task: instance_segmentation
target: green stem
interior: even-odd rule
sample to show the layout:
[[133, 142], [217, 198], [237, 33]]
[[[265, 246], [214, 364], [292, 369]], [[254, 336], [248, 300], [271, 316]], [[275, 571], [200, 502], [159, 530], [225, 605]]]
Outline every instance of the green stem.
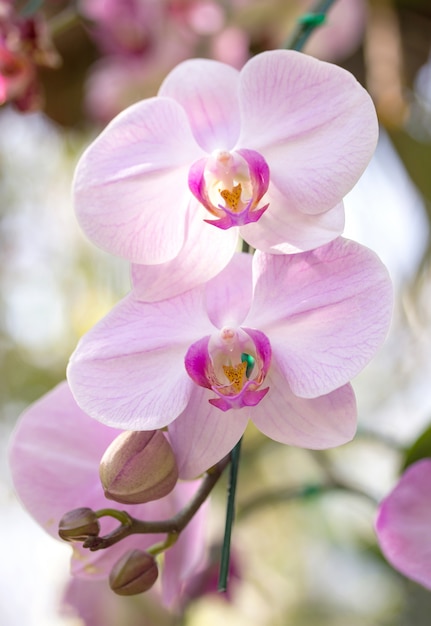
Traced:
[[225, 530], [221, 555], [221, 560], [218, 587], [218, 591], [225, 592], [227, 588], [228, 574], [229, 570], [231, 537], [232, 529], [235, 513], [235, 497], [238, 474], [240, 453], [242, 438], [233, 449], [231, 453], [231, 461], [227, 503], [226, 513]]
[[297, 26], [285, 44], [285, 48], [298, 51], [301, 51], [310, 36], [314, 30], [325, 22], [327, 13], [336, 0], [319, 0], [312, 11], [300, 17], [297, 22]]

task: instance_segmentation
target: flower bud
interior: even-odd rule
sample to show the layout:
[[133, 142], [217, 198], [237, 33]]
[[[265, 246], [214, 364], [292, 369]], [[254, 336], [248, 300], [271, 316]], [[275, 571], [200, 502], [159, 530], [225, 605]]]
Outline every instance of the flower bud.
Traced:
[[84, 541], [90, 536], [98, 536], [100, 531], [100, 525], [97, 516], [90, 508], [82, 507], [67, 512], [62, 518], [59, 523], [59, 529], [58, 533], [61, 538], [67, 541]]
[[112, 590], [119, 595], [135, 595], [149, 590], [154, 584], [158, 577], [158, 568], [153, 556], [140, 550], [135, 549], [127, 552], [114, 566], [110, 573], [109, 580], [109, 584]]
[[126, 504], [138, 504], [161, 498], [171, 492], [178, 480], [178, 470], [175, 457], [169, 442], [160, 430], [153, 431], [126, 431], [120, 434], [105, 451], [100, 464], [100, 478], [107, 498]]

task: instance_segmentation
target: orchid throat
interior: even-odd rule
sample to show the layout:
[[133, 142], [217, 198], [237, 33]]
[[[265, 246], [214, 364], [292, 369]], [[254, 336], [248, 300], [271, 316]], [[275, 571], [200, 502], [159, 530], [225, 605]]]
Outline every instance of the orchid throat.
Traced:
[[209, 337], [205, 337], [194, 344], [188, 350], [185, 361], [186, 370], [191, 378], [199, 385], [212, 390], [219, 397], [209, 399], [210, 403], [223, 411], [257, 405], [268, 392], [269, 388], [260, 389], [269, 368], [271, 357], [271, 349], [269, 341], [265, 335], [259, 331], [250, 329], [224, 327]]
[[270, 175], [268, 166], [264, 158], [256, 151], [244, 149], [231, 152], [223, 150], [216, 150], [207, 158], [201, 159], [192, 165], [189, 174], [189, 188], [203, 206], [218, 219], [205, 221], [225, 230], [233, 226], [240, 226], [258, 221], [269, 205], [259, 206], [261, 200], [268, 188]]

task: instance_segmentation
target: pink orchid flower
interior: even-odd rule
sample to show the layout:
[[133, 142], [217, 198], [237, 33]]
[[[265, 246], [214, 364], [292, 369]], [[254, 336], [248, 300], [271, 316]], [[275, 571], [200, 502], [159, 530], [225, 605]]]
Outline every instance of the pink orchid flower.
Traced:
[[[67, 384], [62, 383], [27, 409], [20, 419], [12, 438], [10, 450], [10, 463], [15, 489], [24, 506], [37, 522], [53, 537], [58, 538], [58, 523], [65, 513], [78, 507], [88, 507], [94, 510], [116, 507], [114, 501], [106, 499], [99, 478], [99, 462], [105, 450], [120, 432], [89, 418], [77, 406]], [[162, 577], [162, 600], [167, 607], [177, 603], [187, 582], [204, 564], [205, 548], [204, 535], [205, 503], [181, 535], [175, 545], [166, 552]], [[112, 567], [129, 549], [145, 550], [155, 543], [164, 539], [164, 535], [133, 535], [106, 549], [94, 552], [82, 548], [81, 544], [75, 543], [71, 566], [72, 574], [80, 578], [97, 580], [107, 578]], [[167, 519], [177, 512], [193, 497], [200, 481], [188, 482], [179, 482], [171, 493], [162, 499], [138, 505], [122, 505], [116, 506], [141, 519], [148, 520]], [[102, 532], [108, 532], [119, 523], [105, 517], [101, 519]]]
[[[293, 51], [275, 50], [261, 53], [248, 61], [241, 71], [214, 60], [192, 59], [179, 64], [165, 79], [157, 96], [132, 105], [113, 120], [85, 152], [77, 166], [74, 183], [75, 208], [80, 224], [90, 239], [106, 250], [136, 263], [154, 265], [163, 264], [178, 257], [191, 259], [196, 269], [190, 282], [185, 273], [182, 281], [189, 288], [216, 275], [232, 257], [239, 233], [252, 247], [268, 252], [289, 253], [313, 249], [334, 239], [341, 233], [344, 225], [343, 197], [357, 181], [374, 153], [377, 137], [377, 120], [372, 100], [351, 74], [341, 68]], [[190, 230], [197, 235], [190, 239]]]
[[431, 459], [427, 458], [415, 463], [409, 467], [401, 477], [398, 483], [389, 495], [381, 502], [376, 522], [376, 531], [381, 550], [391, 565], [403, 574], [431, 590], [431, 496], [430, 492], [431, 476]]
[[392, 291], [387, 271], [373, 252], [354, 242], [339, 238], [326, 246], [298, 255], [238, 254], [217, 277], [174, 298], [152, 303], [139, 301], [134, 290], [81, 339], [68, 367], [69, 383], [79, 405], [91, 416], [111, 426], [133, 430], [149, 430], [169, 425], [169, 434], [182, 478], [194, 477], [222, 458], [241, 437], [250, 418], [265, 435], [283, 443], [310, 448], [324, 448], [339, 445], [351, 439], [355, 431], [356, 411], [354, 395], [349, 382], [370, 360], [384, 339], [391, 317]]

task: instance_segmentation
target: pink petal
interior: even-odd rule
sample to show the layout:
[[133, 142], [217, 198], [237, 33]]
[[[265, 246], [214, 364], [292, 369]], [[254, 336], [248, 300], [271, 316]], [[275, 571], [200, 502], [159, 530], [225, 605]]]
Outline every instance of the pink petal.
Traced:
[[271, 172], [271, 180], [285, 196], [290, 209], [307, 213], [319, 213], [334, 207], [355, 184], [367, 165], [375, 149], [378, 132], [376, 113], [370, 97], [351, 74], [343, 69], [294, 51], [276, 50], [256, 55], [246, 64], [241, 72], [239, 95], [242, 120], [241, 135], [237, 146], [255, 149], [261, 152], [267, 161]]
[[204, 59], [190, 59], [179, 64], [166, 78], [159, 91], [159, 96], [172, 98], [183, 106], [187, 114], [196, 140], [201, 147], [208, 152], [218, 149], [231, 149], [237, 140], [240, 127], [237, 89], [239, 72], [231, 66], [212, 60]]
[[240, 410], [223, 412], [210, 404], [208, 400], [214, 396], [214, 392], [198, 387], [194, 387], [189, 403], [183, 412], [169, 427], [169, 436], [177, 461], [180, 477], [186, 479], [193, 478], [201, 474], [228, 454], [242, 436], [248, 421], [250, 410], [246, 408]]
[[267, 436], [282, 443], [312, 449], [323, 449], [341, 445], [352, 439], [356, 430], [356, 404], [353, 390], [350, 385], [346, 385], [326, 395], [310, 399], [299, 398], [292, 393], [287, 382], [277, 365], [274, 361], [265, 382], [269, 385], [269, 391], [260, 403], [250, 414], [255, 425]]
[[153, 98], [133, 105], [115, 118], [85, 152], [78, 163], [74, 183], [75, 208], [80, 225], [91, 240], [102, 248], [137, 263], [157, 264], [170, 260], [181, 250], [185, 236], [185, 215], [190, 197], [187, 181], [189, 164], [203, 155], [192, 135], [186, 115], [180, 106], [171, 100], [160, 98]]
[[210, 279], [223, 269], [233, 255], [236, 248], [238, 236], [237, 232], [233, 229], [228, 232], [223, 232], [203, 222], [208, 213], [192, 199], [187, 212], [187, 224], [184, 244], [175, 259], [159, 265], [132, 265], [132, 277], [135, 297], [145, 301], [154, 301], [176, 296], [187, 290], [195, 287]]
[[68, 368], [68, 380], [77, 402], [86, 413], [108, 425], [131, 430], [150, 430], [167, 425], [181, 413], [187, 404], [193, 385], [185, 370], [184, 359], [188, 346], [211, 329], [203, 307], [203, 290], [195, 289], [175, 298], [155, 303], [139, 303], [131, 296], [126, 297], [112, 311], [81, 339], [70, 361]]
[[376, 530], [379, 543], [383, 553], [392, 566], [408, 577], [428, 588], [431, 589], [431, 538], [430, 534], [431, 520], [431, 499], [430, 495], [431, 473], [431, 459], [427, 458], [417, 462], [408, 468], [394, 489], [383, 501], [380, 505], [376, 522]]
[[311, 252], [288, 256], [270, 255], [257, 252], [254, 256], [254, 269], [256, 284], [253, 306], [246, 321], [247, 325], [262, 329], [270, 339], [273, 353], [294, 394], [306, 398], [321, 396], [345, 384], [360, 372], [375, 354], [385, 338], [389, 326], [392, 309], [392, 289], [386, 268], [372, 251], [352, 241], [339, 238], [333, 242]]
[[[22, 503], [33, 518], [51, 535], [58, 538], [58, 523], [65, 513], [79, 507], [89, 507], [95, 510], [113, 507], [112, 501], [105, 498], [99, 477], [99, 462], [106, 448], [120, 432], [105, 426], [90, 418], [78, 408], [66, 383], [62, 383], [23, 412], [12, 438], [10, 448], [10, 465], [15, 489]], [[130, 547], [147, 548], [161, 536], [149, 536], [129, 537], [120, 545], [106, 551], [90, 552], [75, 544], [75, 557], [72, 561], [72, 573], [81, 577], [97, 578], [106, 577], [115, 561]], [[138, 517], [142, 515], [145, 519], [156, 519], [171, 515], [171, 501], [169, 496], [154, 503], [122, 507]], [[107, 532], [115, 527], [117, 523], [106, 519], [102, 523], [103, 532]]]
[[[164, 606], [170, 608], [177, 607], [180, 601], [187, 582], [205, 563], [206, 559], [207, 520], [209, 501], [206, 500], [184, 530], [175, 544], [165, 553], [164, 566], [162, 573], [162, 599]], [[184, 507], [196, 493], [201, 481], [178, 482], [175, 491], [175, 495], [180, 505], [178, 509]]]
[[214, 326], [221, 329], [224, 326], [240, 326], [244, 320], [250, 308], [252, 300], [252, 255], [243, 253], [237, 253], [226, 267], [215, 277], [207, 283], [206, 292], [206, 306], [209, 318]]
[[[86, 505], [94, 510], [115, 507], [115, 503], [105, 498], [99, 476], [99, 462], [106, 448], [120, 432], [91, 419], [79, 409], [66, 383], [62, 383], [34, 404], [21, 416], [12, 438], [9, 457], [14, 485], [18, 495], [26, 509], [47, 532], [58, 539], [58, 523], [66, 512]], [[81, 545], [75, 544], [72, 565], [72, 573], [80, 577], [94, 579], [106, 577], [115, 562], [130, 548], [145, 549], [162, 539], [163, 535], [135, 535], [128, 537], [108, 550], [93, 552], [83, 549]], [[195, 544], [191, 546], [190, 532], [179, 538], [177, 551], [173, 554], [174, 564], [165, 563], [170, 587], [180, 586], [199, 564], [204, 550], [202, 533], [205, 511], [203, 506], [190, 526], [194, 533]], [[187, 504], [198, 487], [198, 483], [179, 483], [169, 495], [159, 500], [139, 505], [122, 505], [122, 508], [138, 518], [152, 521], [171, 517]], [[117, 526], [117, 521], [105, 517], [101, 519], [102, 535]]]
[[264, 200], [269, 202], [269, 206], [257, 223], [244, 226], [240, 228], [240, 234], [251, 246], [264, 252], [290, 254], [314, 249], [330, 242], [342, 233], [345, 223], [343, 203], [336, 205], [333, 209], [318, 215], [309, 215], [292, 208], [274, 184], [271, 184]]
[[[78, 408], [65, 381], [59, 385], [27, 409], [20, 418], [13, 434], [10, 446], [10, 465], [15, 489], [20, 499], [28, 511], [45, 530], [55, 537], [58, 537], [58, 523], [64, 513], [74, 508], [84, 506], [90, 492], [96, 494], [96, 488], [100, 483], [98, 475], [98, 462], [107, 447], [120, 431], [108, 428], [89, 418]], [[107, 505], [100, 485], [99, 493], [94, 497], [96, 506]]]

